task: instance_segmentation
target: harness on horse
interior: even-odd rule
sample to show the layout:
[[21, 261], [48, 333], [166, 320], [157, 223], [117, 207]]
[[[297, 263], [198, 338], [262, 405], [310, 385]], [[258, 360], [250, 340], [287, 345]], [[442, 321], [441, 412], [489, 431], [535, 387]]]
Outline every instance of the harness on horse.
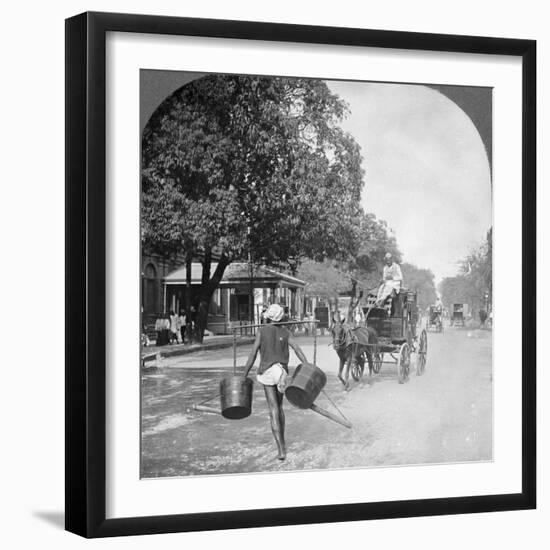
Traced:
[[358, 345], [369, 345], [369, 333], [367, 328], [359, 327], [354, 329], [348, 326], [342, 326], [342, 330], [338, 336], [334, 335], [334, 339], [333, 346], [335, 350], [346, 348], [355, 344]]

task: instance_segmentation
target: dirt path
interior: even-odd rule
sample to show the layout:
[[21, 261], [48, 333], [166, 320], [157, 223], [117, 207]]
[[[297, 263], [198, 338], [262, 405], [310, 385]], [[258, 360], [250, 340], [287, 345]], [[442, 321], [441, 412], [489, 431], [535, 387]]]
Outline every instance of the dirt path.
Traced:
[[[318, 364], [328, 375], [326, 391], [354, 425], [348, 430], [308, 410], [299, 410], [286, 403], [288, 459], [283, 463], [275, 460], [275, 447], [269, 426], [269, 418], [261, 386], [255, 383], [253, 413], [249, 418], [237, 421], [226, 420], [219, 416], [191, 411], [192, 404], [215, 394], [219, 379], [231, 370], [232, 350], [219, 350], [165, 360], [160, 373], [142, 376], [142, 477], [215, 474], [275, 470], [291, 470], [487, 460], [492, 457], [492, 381], [490, 332], [448, 329], [442, 334], [430, 333], [427, 370], [420, 378], [413, 373], [408, 384], [398, 385], [394, 366], [387, 365], [370, 381], [355, 383], [349, 393], [344, 393], [336, 377], [337, 360], [327, 338], [319, 339]], [[238, 349], [238, 365], [244, 364], [249, 348]], [[307, 356], [312, 357], [312, 341], [303, 340], [303, 347]], [[328, 410], [332, 405], [321, 395], [316, 403]]]

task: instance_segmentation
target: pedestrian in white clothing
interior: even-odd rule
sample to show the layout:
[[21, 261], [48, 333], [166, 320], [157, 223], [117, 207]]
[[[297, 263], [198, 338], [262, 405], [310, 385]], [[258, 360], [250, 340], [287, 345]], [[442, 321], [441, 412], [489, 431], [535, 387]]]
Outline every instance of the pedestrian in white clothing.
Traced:
[[180, 338], [181, 338], [181, 343], [184, 343], [185, 339], [186, 323], [186, 315], [184, 311], [180, 309], [180, 314], [178, 318], [178, 322]]
[[180, 341], [180, 337], [181, 337], [180, 333], [179, 324], [179, 316], [174, 313], [174, 311], [170, 311], [170, 343], [174, 343], [174, 339], [178, 344]]

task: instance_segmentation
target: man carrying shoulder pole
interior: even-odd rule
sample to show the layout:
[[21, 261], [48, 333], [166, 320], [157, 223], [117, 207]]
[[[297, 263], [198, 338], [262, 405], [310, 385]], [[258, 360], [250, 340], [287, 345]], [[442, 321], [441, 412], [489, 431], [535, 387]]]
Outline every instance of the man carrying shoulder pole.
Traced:
[[257, 374], [257, 380], [263, 385], [269, 410], [272, 431], [278, 450], [277, 459], [286, 460], [286, 448], [284, 436], [285, 418], [282, 403], [288, 374], [289, 348], [292, 348], [302, 363], [308, 363], [307, 358], [288, 329], [278, 324], [283, 319], [284, 313], [283, 307], [277, 304], [272, 304], [265, 312], [266, 325], [259, 328], [254, 344], [245, 366], [245, 377], [247, 376], [255, 362], [258, 352], [260, 352], [260, 363]]

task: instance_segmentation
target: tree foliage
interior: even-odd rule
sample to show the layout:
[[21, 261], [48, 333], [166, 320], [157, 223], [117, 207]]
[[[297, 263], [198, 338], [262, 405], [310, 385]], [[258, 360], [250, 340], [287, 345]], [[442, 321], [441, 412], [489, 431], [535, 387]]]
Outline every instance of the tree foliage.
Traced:
[[433, 272], [428, 269], [421, 268], [409, 263], [403, 263], [401, 266], [404, 282], [404, 286], [409, 289], [417, 291], [417, 300], [418, 306], [422, 309], [426, 309], [429, 305], [434, 304], [437, 296], [436, 291], [435, 278]]
[[318, 262], [311, 260], [305, 260], [300, 265], [297, 272], [297, 277], [307, 282], [305, 289], [306, 295], [327, 298], [332, 298], [350, 290], [350, 281], [349, 274], [342, 271], [334, 260], [326, 260], [322, 262]]
[[338, 125], [346, 112], [346, 105], [320, 80], [214, 75], [199, 79], [183, 87], [165, 101], [149, 122], [143, 134], [143, 241], [146, 246], [164, 252], [172, 250], [199, 252], [215, 248], [230, 259], [243, 258], [250, 252], [255, 260], [268, 264], [280, 264], [295, 258], [343, 257], [354, 251], [356, 232], [354, 221], [360, 211], [359, 204], [363, 176], [359, 146]]
[[298, 277], [308, 282], [306, 289], [307, 294], [330, 298], [345, 293], [355, 296], [360, 291], [364, 292], [378, 285], [380, 281], [384, 259], [384, 255], [388, 252], [392, 253], [396, 261], [400, 262], [401, 256], [395, 238], [391, 233], [385, 221], [379, 220], [371, 212], [359, 215], [357, 229], [358, 239], [357, 254], [343, 261], [327, 260], [323, 262], [306, 261], [301, 264], [297, 272]]
[[348, 263], [347, 267], [353, 279], [357, 281], [358, 290], [368, 291], [380, 283], [385, 253], [391, 253], [396, 262], [401, 263], [401, 254], [394, 236], [384, 220], [378, 220], [373, 213], [365, 213], [360, 220], [358, 253]]

